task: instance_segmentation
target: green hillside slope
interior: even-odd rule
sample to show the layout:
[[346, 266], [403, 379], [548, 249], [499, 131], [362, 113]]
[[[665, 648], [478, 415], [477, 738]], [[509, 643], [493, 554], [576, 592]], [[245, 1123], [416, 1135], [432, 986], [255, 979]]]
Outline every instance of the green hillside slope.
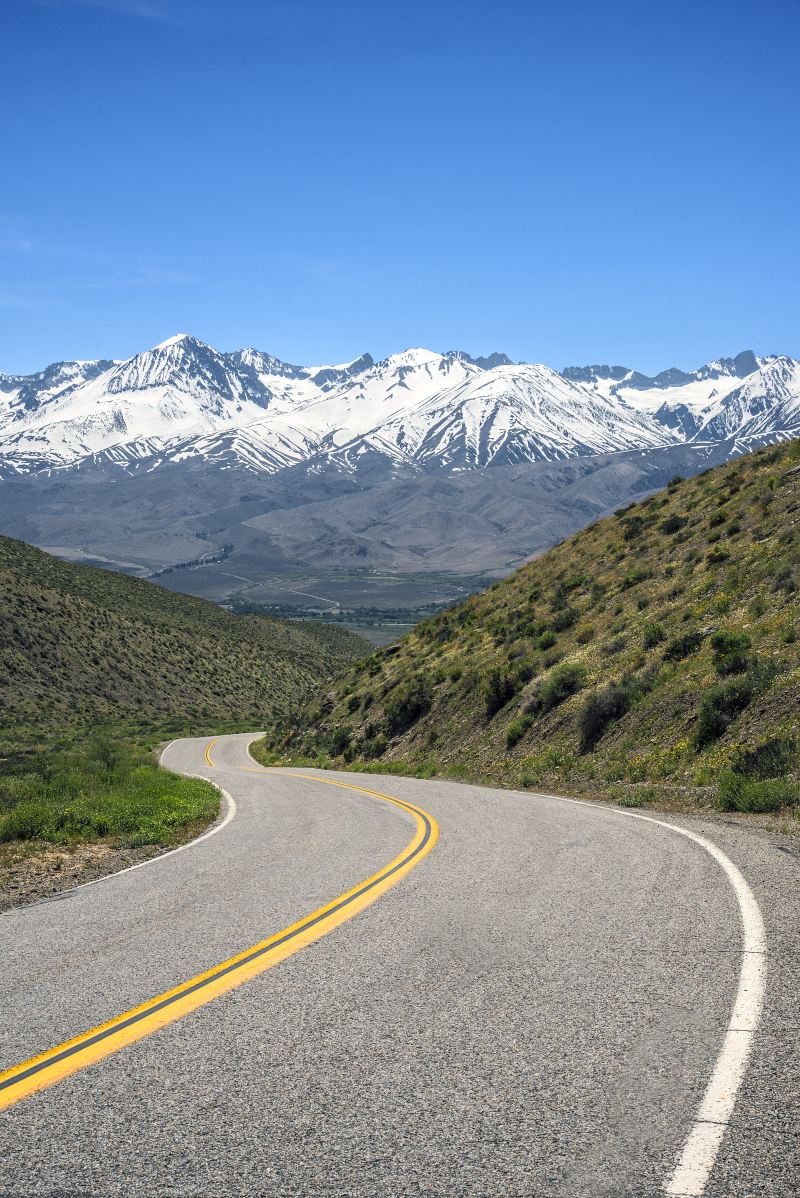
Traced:
[[0, 537], [0, 722], [4, 725], [34, 724], [40, 728], [76, 723], [89, 724], [124, 721], [146, 727], [244, 724], [253, 727], [287, 711], [320, 680], [364, 652], [363, 640], [338, 627], [232, 615], [214, 605], [120, 574], [64, 562], [19, 541]]
[[800, 533], [800, 441], [744, 457], [689, 481], [674, 480], [666, 490], [596, 523], [486, 591], [418, 627], [402, 641], [359, 662], [258, 750], [279, 758], [330, 758], [358, 768], [404, 769], [597, 794], [613, 794], [630, 805], [667, 797], [678, 803], [714, 797], [730, 808], [763, 809], [795, 803], [800, 675], [797, 640]]

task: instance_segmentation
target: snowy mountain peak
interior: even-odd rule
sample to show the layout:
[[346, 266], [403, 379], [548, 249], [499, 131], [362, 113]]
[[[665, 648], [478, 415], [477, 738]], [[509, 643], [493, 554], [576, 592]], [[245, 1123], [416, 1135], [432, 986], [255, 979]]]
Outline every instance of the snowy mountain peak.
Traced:
[[192, 458], [269, 474], [295, 464], [331, 461], [348, 470], [376, 456], [394, 467], [456, 470], [647, 448], [689, 441], [705, 444], [725, 440], [738, 446], [800, 433], [800, 362], [786, 356], [760, 358], [748, 350], [687, 372], [675, 366], [652, 377], [623, 366], [567, 367], [560, 374], [544, 364], [515, 364], [502, 352], [476, 358], [461, 350], [438, 353], [423, 347], [412, 347], [376, 362], [368, 352], [348, 362], [321, 366], [293, 365], [254, 347], [223, 353], [186, 333], [177, 334], [125, 361], [61, 362], [31, 376], [0, 375], [0, 473], [26, 473], [99, 456], [123, 469], [156, 469], [168, 462]]
[[156, 350], [161, 350], [166, 349], [183, 341], [188, 340], [195, 340], [187, 333], [179, 333], [165, 340], [153, 347]]

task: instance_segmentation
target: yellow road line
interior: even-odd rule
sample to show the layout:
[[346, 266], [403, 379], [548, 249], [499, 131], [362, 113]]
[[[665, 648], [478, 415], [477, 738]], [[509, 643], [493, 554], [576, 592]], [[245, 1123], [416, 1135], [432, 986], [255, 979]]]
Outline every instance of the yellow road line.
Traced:
[[[302, 774], [283, 775], [359, 792], [389, 803], [410, 814], [416, 823], [415, 835], [406, 847], [381, 870], [305, 917], [219, 965], [74, 1038], [0, 1073], [0, 1111], [145, 1037], [255, 977], [325, 935], [367, 907], [399, 881], [430, 852], [439, 836], [439, 828], [433, 817], [421, 809], [392, 796], [350, 784]], [[210, 753], [216, 741], [211, 741], [204, 754], [212, 768]]]
[[211, 751], [218, 742], [220, 738], [213, 738], [208, 744], [205, 750], [205, 760], [209, 767], [215, 768], [214, 762], [211, 756]]

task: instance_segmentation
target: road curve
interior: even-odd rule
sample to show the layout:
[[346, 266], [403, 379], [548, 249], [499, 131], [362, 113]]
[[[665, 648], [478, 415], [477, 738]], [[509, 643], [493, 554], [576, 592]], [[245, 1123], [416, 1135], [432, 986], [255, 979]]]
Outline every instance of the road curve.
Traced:
[[[164, 754], [167, 767], [212, 778], [235, 803], [224, 826], [179, 852], [2, 917], [1, 1068], [12, 1068], [75, 1039], [178, 991], [182, 1007], [108, 1053], [94, 1052], [44, 1090], [27, 1093], [0, 1114], [0, 1195], [178, 1195], [182, 1198], [249, 1195], [646, 1196], [669, 1190], [719, 1056], [740, 979], [742, 940], [740, 902], [718, 860], [678, 831], [603, 807], [442, 782], [257, 767], [247, 753], [248, 737], [177, 741]], [[800, 1103], [797, 1060], [797, 859], [791, 839], [684, 819], [686, 828], [710, 838], [741, 868], [767, 918], [770, 971], [766, 1006], [743, 1087], [710, 1176], [692, 1191], [712, 1198], [796, 1192]], [[262, 969], [271, 942], [300, 925], [301, 949]], [[213, 1001], [187, 1002], [184, 986], [212, 976]], [[243, 960], [248, 972], [229, 986], [215, 971]]]

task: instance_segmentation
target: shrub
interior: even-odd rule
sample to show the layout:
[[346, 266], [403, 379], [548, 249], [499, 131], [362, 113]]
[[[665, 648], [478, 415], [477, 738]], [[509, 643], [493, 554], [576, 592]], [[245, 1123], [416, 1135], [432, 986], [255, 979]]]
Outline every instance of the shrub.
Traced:
[[621, 590], [629, 589], [648, 579], [652, 576], [652, 572], [641, 568], [637, 568], [625, 574], [619, 586]]
[[538, 649], [543, 651], [553, 647], [557, 643], [557, 638], [555, 634], [552, 630], [545, 630], [538, 638], [536, 642], [536, 646]]
[[581, 737], [580, 749], [582, 753], [592, 750], [602, 737], [609, 726], [621, 718], [629, 709], [632, 698], [631, 688], [624, 684], [611, 684], [605, 688], [595, 691], [587, 697], [580, 714], [578, 724]]
[[553, 617], [551, 621], [551, 628], [556, 632], [562, 632], [572, 627], [576, 623], [578, 616], [578, 612], [573, 608], [567, 607], [558, 611]]
[[365, 737], [359, 745], [359, 751], [361, 756], [369, 760], [377, 758], [383, 755], [388, 746], [387, 739], [385, 735], [380, 734], [372, 737]]
[[720, 630], [711, 636], [711, 642], [714, 664], [718, 675], [740, 674], [746, 672], [750, 660], [748, 654], [751, 644], [750, 637], [744, 633], [736, 633]]
[[740, 811], [754, 813], [770, 812], [796, 806], [800, 803], [800, 786], [789, 781], [776, 779], [756, 781], [750, 780], [731, 772], [723, 774], [719, 781], [716, 805], [722, 811]]
[[484, 701], [486, 718], [490, 720], [517, 694], [523, 684], [518, 675], [509, 670], [493, 669], [486, 677], [481, 688]]
[[685, 517], [674, 514], [665, 518], [659, 526], [661, 531], [667, 534], [672, 534], [678, 532], [686, 525], [687, 521]]
[[751, 701], [756, 689], [751, 678], [745, 677], [711, 688], [705, 695], [700, 705], [694, 740], [696, 748], [700, 749], [724, 735], [730, 725]]
[[384, 709], [386, 729], [389, 736], [399, 736], [413, 725], [418, 719], [430, 709], [433, 697], [432, 688], [429, 682], [419, 674], [396, 687], [385, 701]]
[[586, 669], [574, 663], [566, 663], [554, 668], [540, 686], [536, 700], [536, 706], [539, 711], [546, 713], [562, 703], [582, 688], [586, 679]]
[[680, 661], [697, 651], [704, 641], [704, 634], [700, 632], [689, 632], [670, 641], [665, 648], [663, 656], [665, 661]]
[[529, 713], [516, 718], [510, 722], [506, 731], [506, 744], [507, 748], [511, 749], [519, 742], [534, 723], [534, 717]]
[[644, 525], [644, 520], [642, 516], [638, 515], [633, 515], [622, 520], [623, 532], [623, 537], [624, 541], [629, 542], [636, 539], [642, 532]]
[[587, 644], [593, 639], [595, 631], [594, 627], [589, 624], [583, 624], [578, 627], [575, 634], [577, 643], [583, 645]]
[[328, 735], [325, 739], [326, 743], [326, 747], [332, 756], [336, 757], [344, 754], [350, 744], [351, 737], [349, 731], [342, 727], [335, 727]]
[[652, 648], [666, 640], [666, 632], [660, 624], [655, 622], [650, 622], [645, 625], [643, 636], [643, 644], [646, 649]]
[[777, 778], [789, 773], [797, 762], [797, 745], [794, 739], [775, 737], [753, 747], [741, 746], [732, 757], [732, 768], [735, 773], [760, 778]]

